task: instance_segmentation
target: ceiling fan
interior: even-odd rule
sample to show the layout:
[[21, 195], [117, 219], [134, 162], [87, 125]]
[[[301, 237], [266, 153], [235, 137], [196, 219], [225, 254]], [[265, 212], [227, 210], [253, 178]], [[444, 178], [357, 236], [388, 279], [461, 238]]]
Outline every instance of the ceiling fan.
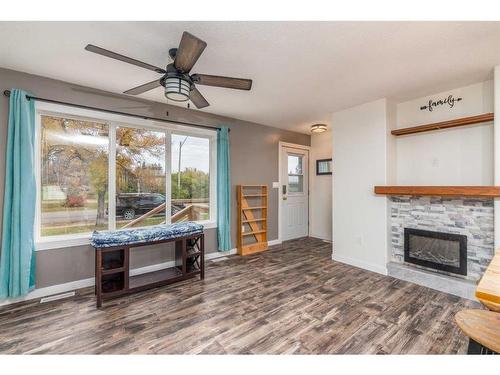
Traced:
[[203, 85], [244, 90], [250, 90], [252, 85], [253, 80], [220, 76], [201, 74], [188, 74], [206, 47], [206, 42], [185, 31], [183, 34], [178, 48], [173, 48], [169, 50], [169, 55], [173, 61], [167, 65], [165, 69], [110, 51], [88, 43], [85, 50], [154, 71], [162, 75], [161, 78], [130, 89], [123, 93], [137, 95], [161, 86], [165, 87], [165, 95], [168, 99], [179, 102], [190, 100], [199, 109], [209, 106], [208, 102], [196, 87], [196, 84]]

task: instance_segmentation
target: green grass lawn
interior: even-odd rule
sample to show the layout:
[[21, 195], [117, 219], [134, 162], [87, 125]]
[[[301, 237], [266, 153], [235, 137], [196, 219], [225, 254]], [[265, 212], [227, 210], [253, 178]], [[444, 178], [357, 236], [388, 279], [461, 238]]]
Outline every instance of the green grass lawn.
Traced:
[[97, 209], [97, 201], [88, 199], [84, 207], [64, 207], [64, 200], [60, 200], [42, 201], [42, 213], [48, 212], [63, 211], [76, 211], [88, 209]]

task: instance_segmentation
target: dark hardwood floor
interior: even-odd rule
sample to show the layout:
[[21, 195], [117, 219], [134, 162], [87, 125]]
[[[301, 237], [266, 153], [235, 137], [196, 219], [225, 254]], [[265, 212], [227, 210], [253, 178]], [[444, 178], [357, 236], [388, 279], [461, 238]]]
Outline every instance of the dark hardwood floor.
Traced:
[[246, 257], [234, 256], [225, 261], [208, 262], [205, 281], [189, 281], [106, 302], [101, 310], [96, 310], [93, 289], [88, 288], [74, 298], [42, 304], [30, 302], [0, 308], [0, 353], [162, 353], [166, 354], [183, 353], [221, 354], [226, 353], [292, 353], [315, 354], [338, 353], [466, 353], [466, 339], [454, 323], [454, 314], [461, 309], [473, 307], [476, 303], [409, 283], [332, 261], [330, 244], [314, 239], [301, 239], [288, 242], [262, 254]]

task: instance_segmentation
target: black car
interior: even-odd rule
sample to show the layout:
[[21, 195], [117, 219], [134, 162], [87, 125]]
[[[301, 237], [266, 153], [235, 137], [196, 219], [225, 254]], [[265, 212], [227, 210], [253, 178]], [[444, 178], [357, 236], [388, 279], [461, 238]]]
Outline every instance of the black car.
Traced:
[[[146, 213], [157, 207], [165, 202], [165, 196], [158, 193], [119, 193], [116, 198], [116, 215], [121, 216], [128, 221], [134, 219], [137, 215], [141, 215]], [[160, 214], [164, 215], [164, 211]]]

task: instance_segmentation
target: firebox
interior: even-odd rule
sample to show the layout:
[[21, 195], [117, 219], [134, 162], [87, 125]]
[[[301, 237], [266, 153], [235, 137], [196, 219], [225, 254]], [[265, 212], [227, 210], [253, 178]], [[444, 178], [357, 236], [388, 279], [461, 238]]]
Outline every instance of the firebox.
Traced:
[[467, 275], [467, 237], [463, 235], [431, 231], [409, 228], [404, 228], [404, 261], [410, 263], [434, 269], [462, 275]]

